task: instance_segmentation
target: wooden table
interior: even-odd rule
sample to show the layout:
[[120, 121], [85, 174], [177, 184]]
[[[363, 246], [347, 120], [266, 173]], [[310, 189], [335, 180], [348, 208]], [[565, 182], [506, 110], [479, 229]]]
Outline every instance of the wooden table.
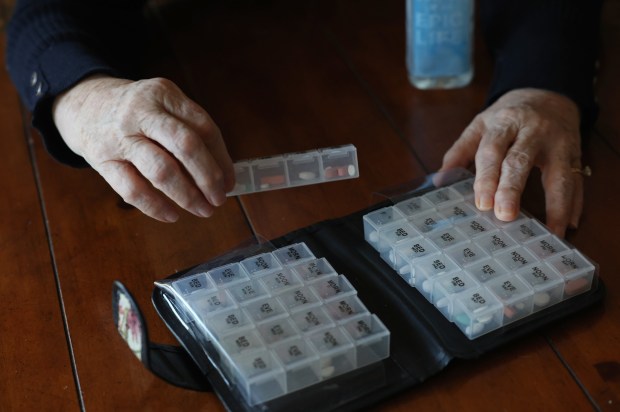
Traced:
[[[199, 219], [184, 213], [176, 224], [161, 224], [126, 206], [93, 170], [74, 170], [53, 161], [45, 152], [21, 105], [4, 69], [0, 69], [0, 147], [5, 155], [0, 170], [4, 196], [0, 199], [0, 297], [4, 310], [0, 322], [0, 409], [9, 411], [212, 410], [224, 409], [214, 395], [173, 388], [152, 375], [140, 365], [116, 332], [111, 316], [111, 284], [117, 278], [131, 289], [144, 311], [153, 341], [175, 343], [149, 302], [153, 281], [221, 254], [256, 234], [269, 239], [322, 220], [342, 216], [374, 204], [376, 191], [431, 173], [440, 166], [443, 153], [483, 105], [492, 67], [481, 43], [477, 43], [475, 80], [468, 88], [446, 91], [418, 91], [408, 84], [404, 63], [404, 1], [327, 1], [225, 2], [205, 6], [202, 2], [165, 2], [152, 8], [160, 18], [172, 52], [162, 46], [151, 67], [177, 82], [213, 115], [223, 132], [233, 159], [239, 159], [348, 143], [358, 147], [361, 175], [359, 179], [232, 198], [210, 219]], [[423, 384], [377, 406], [375, 410], [462, 410], [466, 411], [515, 410], [620, 410], [620, 279], [616, 274], [620, 227], [617, 211], [620, 203], [620, 89], [616, 80], [620, 67], [620, 0], [607, 0], [603, 19], [602, 66], [599, 82], [601, 115], [584, 157], [594, 173], [586, 182], [586, 204], [580, 229], [570, 233], [567, 239], [600, 264], [600, 272], [609, 290], [603, 306], [585, 311], [473, 361], [457, 361]], [[534, 182], [525, 194], [526, 209], [543, 218], [541, 188]], [[3, 33], [0, 52], [4, 55]]]

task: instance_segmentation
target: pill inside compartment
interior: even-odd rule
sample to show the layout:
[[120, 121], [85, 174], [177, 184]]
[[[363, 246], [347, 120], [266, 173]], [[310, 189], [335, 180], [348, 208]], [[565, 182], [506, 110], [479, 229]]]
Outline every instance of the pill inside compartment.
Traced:
[[561, 301], [563, 297], [564, 287], [564, 281], [560, 275], [546, 264], [541, 262], [537, 262], [527, 267], [521, 269], [516, 272], [516, 275], [530, 286], [534, 290], [533, 301], [533, 313], [545, 308], [553, 305]]
[[431, 301], [435, 306], [448, 320], [453, 321], [453, 300], [457, 294], [478, 287], [479, 283], [473, 279], [473, 277], [462, 271], [459, 271], [438, 276], [433, 283], [431, 297]]
[[254, 192], [255, 191], [254, 187], [255, 187], [252, 170], [251, 163], [247, 161], [243, 161], [241, 162], [237, 162], [233, 165], [235, 174], [235, 186], [232, 192], [228, 192], [227, 196], [231, 196]]
[[561, 253], [548, 259], [546, 262], [563, 277], [565, 283], [564, 288], [564, 295], [563, 299], [567, 299], [590, 290], [592, 285], [593, 280], [596, 269], [595, 265], [581, 253], [575, 250], [570, 250], [565, 253]]
[[255, 191], [261, 191], [285, 187], [289, 185], [289, 180], [285, 163], [285, 160], [283, 156], [275, 156], [277, 157], [262, 158], [253, 160], [251, 165], [254, 182], [254, 187]]
[[343, 146], [330, 148], [320, 149], [320, 157], [322, 168], [322, 175], [325, 180], [334, 180], [354, 178], [359, 176], [357, 156], [356, 148], [352, 145]]
[[450, 258], [444, 254], [440, 254], [436, 255], [431, 255], [412, 262], [412, 279], [416, 288], [427, 300], [431, 301], [431, 297], [434, 283], [437, 277], [445, 273], [451, 273], [460, 270], [460, 267]]
[[453, 319], [456, 326], [460, 328], [469, 339], [473, 339], [492, 331], [502, 326], [503, 318], [503, 305], [489, 290], [484, 287], [479, 287], [465, 292], [456, 296], [453, 302]]
[[534, 291], [528, 284], [518, 277], [513, 274], [509, 274], [489, 281], [484, 285], [503, 303], [503, 324], [506, 325], [529, 315], [533, 312], [533, 301]]
[[405, 221], [405, 216], [397, 209], [390, 206], [379, 209], [364, 215], [363, 220], [365, 240], [369, 243], [376, 249], [378, 248], [379, 238], [379, 231], [384, 228], [390, 225]]
[[319, 153], [318, 151], [313, 151], [309, 152], [288, 154], [286, 161], [287, 172], [288, 174], [291, 186], [305, 185], [318, 182], [322, 180], [321, 175]]

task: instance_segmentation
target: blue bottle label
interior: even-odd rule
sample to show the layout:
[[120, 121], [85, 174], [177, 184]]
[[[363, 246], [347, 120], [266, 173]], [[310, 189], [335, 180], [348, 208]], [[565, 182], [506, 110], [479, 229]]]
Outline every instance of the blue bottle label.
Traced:
[[473, 27], [472, 15], [473, 11], [473, 0], [408, 0], [407, 16], [408, 54], [409, 67], [412, 75], [418, 77], [448, 77], [462, 75], [470, 70], [472, 45]]

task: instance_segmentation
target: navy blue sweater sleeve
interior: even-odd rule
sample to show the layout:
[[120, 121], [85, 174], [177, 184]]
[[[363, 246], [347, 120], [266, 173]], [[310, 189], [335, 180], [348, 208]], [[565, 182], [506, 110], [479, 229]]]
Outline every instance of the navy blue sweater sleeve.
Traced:
[[86, 166], [86, 162], [70, 150], [60, 136], [53, 122], [51, 106], [55, 97], [89, 75], [97, 73], [104, 73], [121, 77], [136, 77], [135, 67], [126, 63], [136, 59], [132, 55], [142, 38], [143, 19], [142, 15], [143, 1], [119, 0], [18, 0], [7, 29], [7, 69], [24, 103], [31, 112], [33, 124], [42, 134], [46, 148], [58, 161], [75, 166]]
[[487, 44], [494, 58], [495, 64], [494, 75], [488, 97], [488, 105], [510, 90], [520, 88], [539, 88], [553, 91], [569, 97], [578, 105], [581, 115], [582, 133], [590, 129], [595, 121], [597, 109], [595, 102], [593, 85], [599, 40], [600, 18], [602, 0], [481, 0], [481, 16], [482, 30]]

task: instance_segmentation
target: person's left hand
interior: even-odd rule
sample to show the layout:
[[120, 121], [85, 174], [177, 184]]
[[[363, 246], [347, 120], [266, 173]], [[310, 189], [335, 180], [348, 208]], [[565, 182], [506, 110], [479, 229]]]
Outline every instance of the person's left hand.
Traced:
[[555, 234], [563, 237], [568, 225], [576, 229], [582, 211], [583, 199], [583, 175], [575, 172], [581, 170], [580, 123], [579, 111], [575, 103], [567, 97], [553, 92], [536, 89], [516, 89], [505, 94], [474, 119], [444, 156], [441, 171], [457, 167], [468, 167], [475, 161], [476, 174], [474, 186], [476, 206], [481, 210], [493, 210], [499, 220], [510, 221], [517, 217], [520, 209], [520, 199], [532, 167], [540, 167], [542, 174], [542, 184], [545, 192], [546, 212], [546, 223]]

